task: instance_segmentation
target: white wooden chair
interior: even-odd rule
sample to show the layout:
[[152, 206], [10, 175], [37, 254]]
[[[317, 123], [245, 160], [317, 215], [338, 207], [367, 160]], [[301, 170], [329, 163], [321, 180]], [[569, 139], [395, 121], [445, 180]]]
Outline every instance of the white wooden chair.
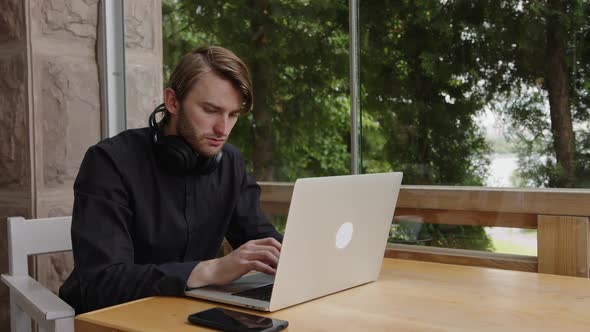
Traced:
[[10, 304], [11, 332], [31, 331], [31, 318], [38, 323], [40, 331], [74, 331], [74, 309], [49, 290], [28, 275], [28, 256], [37, 254], [69, 250], [72, 248], [70, 232], [71, 224], [71, 217], [66, 217], [25, 220], [21, 217], [11, 217], [7, 219], [9, 264], [9, 273], [1, 275], [2, 281], [10, 288]]

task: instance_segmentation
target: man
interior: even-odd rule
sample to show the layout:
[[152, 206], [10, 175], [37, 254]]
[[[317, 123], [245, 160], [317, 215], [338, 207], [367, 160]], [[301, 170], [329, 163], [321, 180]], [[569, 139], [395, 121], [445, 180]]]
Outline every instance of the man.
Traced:
[[[212, 284], [227, 284], [252, 270], [274, 274], [278, 261], [282, 237], [262, 215], [259, 205], [260, 188], [246, 173], [245, 163], [237, 149], [226, 142], [240, 114], [249, 112], [252, 107], [253, 94], [247, 67], [235, 54], [221, 47], [203, 47], [185, 55], [172, 73], [164, 95], [165, 103], [152, 114], [150, 128], [128, 130], [112, 138], [102, 141], [87, 151], [74, 185], [75, 198], [72, 219], [72, 240], [74, 259], [74, 270], [60, 289], [60, 297], [73, 306], [77, 314], [148, 296], [159, 295], [182, 295], [185, 289]], [[224, 237], [237, 249], [225, 257], [216, 258]], [[164, 119], [157, 124], [155, 115], [159, 110], [165, 113]]]

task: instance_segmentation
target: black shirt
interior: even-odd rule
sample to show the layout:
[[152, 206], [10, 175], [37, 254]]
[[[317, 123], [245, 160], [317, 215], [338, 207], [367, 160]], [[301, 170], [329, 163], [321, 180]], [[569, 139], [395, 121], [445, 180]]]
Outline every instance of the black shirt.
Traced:
[[282, 237], [263, 215], [259, 206], [260, 187], [246, 173], [245, 163], [237, 149], [228, 143], [223, 148], [224, 156], [216, 170], [209, 174], [172, 174], [159, 167], [155, 159], [148, 127], [126, 131], [89, 148], [82, 163], [74, 185], [74, 202], [71, 233], [74, 258], [74, 270], [60, 289], [60, 297], [74, 308], [77, 314], [148, 296], [161, 295], [183, 295], [190, 272], [200, 261], [215, 258], [225, 235], [234, 249], [252, 239], [271, 237], [281, 241]]

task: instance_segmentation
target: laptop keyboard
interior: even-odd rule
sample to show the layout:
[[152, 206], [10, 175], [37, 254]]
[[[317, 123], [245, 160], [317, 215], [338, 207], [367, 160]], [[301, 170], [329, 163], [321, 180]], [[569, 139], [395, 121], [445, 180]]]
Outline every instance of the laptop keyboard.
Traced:
[[268, 285], [247, 290], [234, 293], [231, 295], [242, 297], [259, 300], [264, 301], [270, 301], [271, 296], [273, 287], [273, 283]]

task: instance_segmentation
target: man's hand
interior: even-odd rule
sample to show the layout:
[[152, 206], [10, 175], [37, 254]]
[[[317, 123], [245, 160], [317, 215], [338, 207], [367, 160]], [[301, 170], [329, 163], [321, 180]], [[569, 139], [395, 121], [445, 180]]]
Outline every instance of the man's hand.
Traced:
[[207, 285], [222, 285], [230, 283], [252, 270], [274, 275], [277, 267], [281, 248], [281, 244], [275, 238], [264, 238], [266, 239], [252, 240], [244, 244], [224, 257], [201, 262], [192, 271], [187, 282], [189, 288], [199, 287]]

